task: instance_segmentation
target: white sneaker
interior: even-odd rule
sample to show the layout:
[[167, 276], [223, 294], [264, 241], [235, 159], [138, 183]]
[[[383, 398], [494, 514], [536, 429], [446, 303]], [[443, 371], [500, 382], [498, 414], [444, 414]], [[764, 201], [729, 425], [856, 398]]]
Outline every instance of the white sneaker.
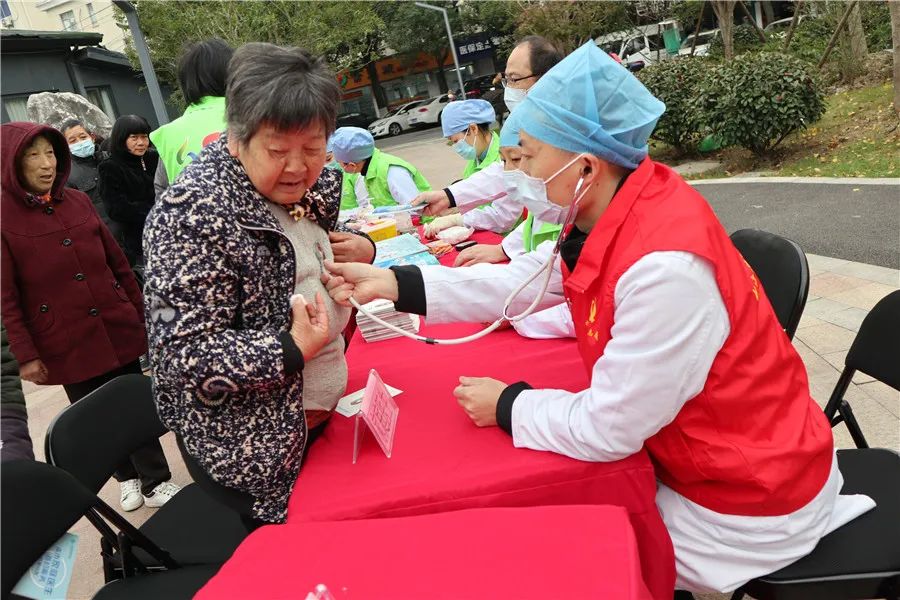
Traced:
[[144, 503], [144, 499], [141, 493], [140, 479], [130, 479], [120, 483], [120, 504], [122, 509], [127, 512], [133, 511], [141, 507]]
[[157, 508], [162, 506], [168, 502], [173, 496], [179, 492], [181, 488], [176, 484], [169, 482], [163, 482], [155, 487], [149, 496], [143, 494], [143, 501], [146, 506], [152, 508]]

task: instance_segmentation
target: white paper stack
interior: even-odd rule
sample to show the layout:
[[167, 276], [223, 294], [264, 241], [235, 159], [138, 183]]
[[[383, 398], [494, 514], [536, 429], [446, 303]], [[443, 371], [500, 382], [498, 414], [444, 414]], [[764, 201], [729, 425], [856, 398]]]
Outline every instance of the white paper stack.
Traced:
[[[418, 315], [398, 312], [394, 309], [394, 304], [386, 300], [376, 300], [362, 306], [368, 311], [382, 320], [407, 332], [418, 333], [420, 326], [420, 319]], [[364, 339], [368, 342], [374, 342], [399, 337], [400, 334], [379, 324], [360, 311], [356, 316], [356, 321]]]

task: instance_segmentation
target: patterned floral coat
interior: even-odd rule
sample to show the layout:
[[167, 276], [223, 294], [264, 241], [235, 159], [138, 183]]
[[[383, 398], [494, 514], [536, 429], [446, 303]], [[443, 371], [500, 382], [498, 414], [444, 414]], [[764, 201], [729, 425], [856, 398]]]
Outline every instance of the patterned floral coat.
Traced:
[[[145, 303], [158, 411], [164, 424], [182, 437], [187, 450], [217, 482], [254, 495], [254, 516], [272, 522], [284, 522], [288, 499], [298, 474], [307, 432], [302, 403], [302, 369], [287, 375], [283, 342], [289, 327], [289, 299], [294, 289], [295, 269], [293, 250], [283, 230], [238, 161], [228, 154], [225, 134], [188, 167], [156, 204], [147, 221], [144, 240], [146, 264]], [[341, 191], [341, 173], [327, 168], [297, 207], [328, 231], [336, 227]]]

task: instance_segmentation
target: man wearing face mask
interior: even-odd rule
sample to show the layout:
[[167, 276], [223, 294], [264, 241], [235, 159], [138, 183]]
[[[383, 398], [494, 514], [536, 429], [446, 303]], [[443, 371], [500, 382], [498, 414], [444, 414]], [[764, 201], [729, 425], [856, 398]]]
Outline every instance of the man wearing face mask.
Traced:
[[[430, 323], [492, 321], [502, 309], [515, 316], [534, 303], [539, 309], [565, 302], [572, 314], [580, 354], [591, 380], [587, 390], [532, 389], [526, 382], [508, 384], [489, 378], [462, 377], [454, 396], [477, 426], [501, 426], [516, 447], [553, 452], [584, 461], [612, 462], [647, 449], [659, 482], [656, 503], [674, 544], [676, 578], [641, 547], [641, 570], [653, 597], [671, 597], [672, 586], [694, 592], [730, 592], [753, 578], [772, 573], [810, 553], [824, 536], [874, 507], [874, 502], [864, 495], [840, 495], [843, 485], [828, 419], [811, 395], [805, 366], [780, 325], [760, 281], [730, 240], [708, 203], [675, 172], [647, 157], [647, 140], [665, 107], [631, 74], [590, 41], [567, 57], [540, 82], [512, 114], [503, 129], [518, 135], [522, 154], [519, 170], [504, 173], [509, 194], [564, 228], [558, 255], [548, 243], [503, 265], [481, 264], [466, 268], [402, 267], [384, 270], [365, 265], [325, 265], [332, 276], [326, 285], [335, 301], [367, 302], [377, 297], [394, 301], [397, 310], [425, 315]], [[523, 294], [513, 293], [527, 281]]]
[[109, 157], [109, 153], [100, 150], [100, 141], [94, 133], [87, 130], [82, 122], [76, 119], [71, 119], [64, 122], [59, 129], [67, 141], [72, 156], [71, 171], [67, 186], [82, 191], [89, 196], [94, 207], [101, 219], [107, 225], [118, 241], [119, 237], [118, 225], [109, 219], [108, 215], [98, 189], [98, 165]]
[[[507, 198], [502, 176], [502, 165], [497, 162], [472, 175], [441, 190], [430, 191], [419, 194], [413, 201], [412, 205], [429, 204], [423, 213], [427, 216], [439, 216], [455, 206], [464, 214], [488, 202], [497, 207], [510, 202]], [[564, 57], [552, 43], [540, 36], [529, 36], [524, 38], [515, 46], [508, 59], [502, 82], [504, 89], [504, 100], [511, 113], [537, 81]], [[521, 205], [510, 206], [506, 212], [516, 212], [516, 217], [502, 231], [508, 231], [514, 224], [522, 210]]]

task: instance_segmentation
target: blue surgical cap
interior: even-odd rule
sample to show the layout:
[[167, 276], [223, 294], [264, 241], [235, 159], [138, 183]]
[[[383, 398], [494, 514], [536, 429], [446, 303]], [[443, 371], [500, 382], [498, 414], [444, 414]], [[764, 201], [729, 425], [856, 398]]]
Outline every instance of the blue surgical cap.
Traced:
[[341, 127], [336, 130], [331, 139], [334, 155], [337, 160], [341, 162], [360, 162], [371, 157], [375, 148], [373, 136], [365, 129], [357, 127]]
[[500, 131], [499, 138], [500, 148], [519, 146], [519, 138], [518, 131], [504, 126]]
[[494, 123], [496, 116], [493, 106], [487, 101], [479, 99], [449, 102], [440, 115], [444, 138], [463, 131], [471, 124]]
[[333, 140], [333, 134], [327, 139], [326, 146], [326, 152], [333, 152], [334, 143]]
[[589, 41], [564, 59], [542, 76], [510, 115], [501, 132], [501, 141], [522, 131], [547, 144], [570, 152], [589, 153], [609, 162], [632, 169], [648, 155], [647, 141], [665, 108], [664, 104], [650, 93], [630, 72]]

